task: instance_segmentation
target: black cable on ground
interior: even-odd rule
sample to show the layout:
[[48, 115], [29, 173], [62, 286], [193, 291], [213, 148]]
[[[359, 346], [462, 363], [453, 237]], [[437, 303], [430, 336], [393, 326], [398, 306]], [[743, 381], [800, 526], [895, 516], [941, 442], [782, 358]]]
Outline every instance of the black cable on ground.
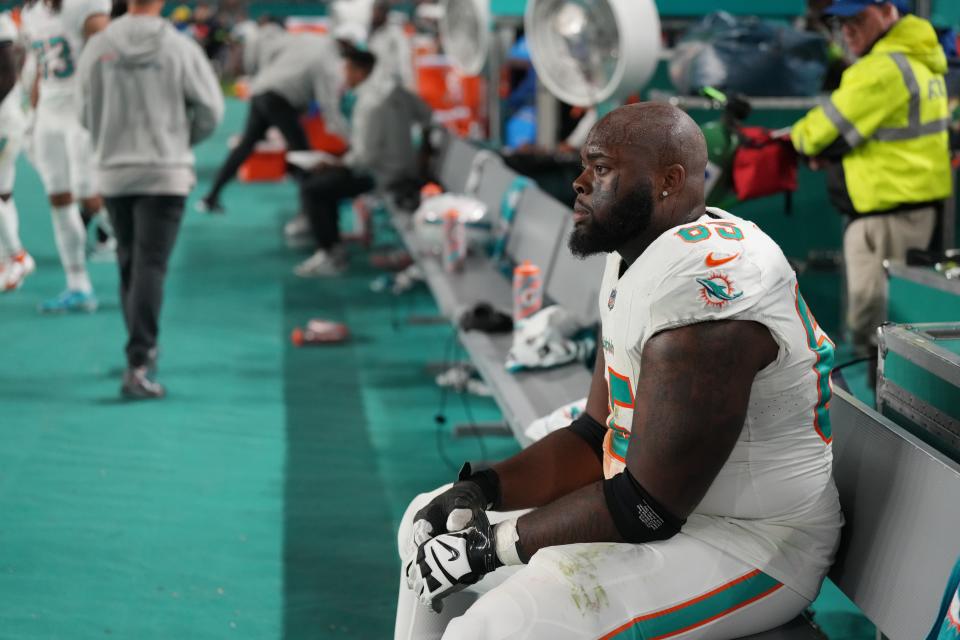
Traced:
[[[436, 444], [439, 455], [447, 467], [455, 474], [459, 471], [460, 466], [447, 455], [443, 439], [446, 433], [443, 427], [447, 422], [445, 412], [446, 408], [447, 390], [447, 386], [441, 386], [440, 391], [440, 406], [434, 418], [436, 426]], [[444, 347], [442, 364], [448, 366], [453, 357], [457, 331], [455, 326]]]
[[482, 434], [477, 423], [474, 419], [467, 397], [468, 393], [465, 383], [465, 387], [460, 395], [462, 404], [468, 421], [472, 428], [473, 436], [478, 440], [480, 449], [481, 461], [485, 463], [489, 463], [488, 451]]

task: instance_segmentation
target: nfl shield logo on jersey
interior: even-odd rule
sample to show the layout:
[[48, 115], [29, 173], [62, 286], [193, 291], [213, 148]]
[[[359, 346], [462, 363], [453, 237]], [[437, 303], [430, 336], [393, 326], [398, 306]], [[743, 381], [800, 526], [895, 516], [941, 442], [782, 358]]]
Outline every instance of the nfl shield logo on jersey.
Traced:
[[609, 297], [607, 305], [609, 310], [611, 310], [614, 308], [616, 299], [617, 291], [616, 289], [612, 289]]

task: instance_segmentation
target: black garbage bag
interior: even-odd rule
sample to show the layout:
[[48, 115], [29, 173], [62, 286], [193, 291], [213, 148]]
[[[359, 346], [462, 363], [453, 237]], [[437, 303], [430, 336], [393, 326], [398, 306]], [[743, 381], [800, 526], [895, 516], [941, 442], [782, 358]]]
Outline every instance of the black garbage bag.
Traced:
[[754, 16], [734, 16], [725, 12], [717, 12], [707, 16], [683, 36], [677, 45], [669, 67], [672, 83], [679, 94], [692, 95], [709, 86], [750, 96], [812, 96], [819, 92], [828, 66], [827, 41], [821, 34], [798, 31], [787, 25], [759, 19]]

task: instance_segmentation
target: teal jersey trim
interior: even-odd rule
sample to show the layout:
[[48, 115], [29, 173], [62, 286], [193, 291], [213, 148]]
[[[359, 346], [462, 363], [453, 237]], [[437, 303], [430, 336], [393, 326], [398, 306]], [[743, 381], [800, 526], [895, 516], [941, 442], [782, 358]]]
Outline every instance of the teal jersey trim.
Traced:
[[954, 567], [947, 584], [936, 621], [926, 640], [960, 640], [960, 626], [951, 621], [948, 615], [948, 611], [954, 597], [956, 597], [960, 588], [960, 560], [958, 560]]
[[783, 585], [772, 577], [758, 570], [754, 570], [705, 594], [696, 597], [669, 608], [640, 616], [603, 636], [603, 640], [614, 638], [621, 640], [662, 640], [675, 637], [724, 617], [780, 589]]
[[796, 299], [796, 307], [805, 331], [808, 347], [815, 355], [816, 359], [813, 368], [817, 377], [818, 402], [815, 407], [814, 416], [814, 427], [823, 440], [828, 443], [832, 441], [832, 430], [828, 408], [832, 394], [830, 383], [830, 375], [835, 363], [835, 347], [825, 333], [818, 337], [818, 326], [799, 290], [798, 284], [795, 291]]

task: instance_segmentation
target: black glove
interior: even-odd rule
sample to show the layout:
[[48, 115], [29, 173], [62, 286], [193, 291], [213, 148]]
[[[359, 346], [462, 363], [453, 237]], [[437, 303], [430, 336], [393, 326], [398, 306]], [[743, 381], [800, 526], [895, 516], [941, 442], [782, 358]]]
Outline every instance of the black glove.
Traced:
[[493, 529], [484, 511], [478, 510], [473, 512], [470, 527], [461, 531], [441, 534], [431, 539], [418, 548], [415, 566], [412, 571], [412, 589], [422, 603], [439, 610], [440, 601], [447, 596], [477, 582], [482, 577], [503, 565], [497, 555]]
[[458, 481], [449, 489], [434, 498], [423, 508], [415, 514], [411, 539], [405, 553], [403, 570], [409, 587], [413, 588], [414, 573], [418, 549], [431, 538], [450, 532], [460, 531], [468, 527], [475, 513], [498, 507], [500, 500], [499, 481], [495, 471], [488, 469], [473, 473], [469, 463], [465, 463], [458, 476]]
[[430, 538], [444, 533], [461, 530], [467, 527], [470, 521], [472, 512], [496, 508], [500, 503], [499, 481], [495, 472], [489, 469], [473, 473], [469, 463], [465, 463], [458, 476], [458, 481], [449, 489], [437, 496], [414, 516], [413, 535], [413, 543], [417, 548]]

